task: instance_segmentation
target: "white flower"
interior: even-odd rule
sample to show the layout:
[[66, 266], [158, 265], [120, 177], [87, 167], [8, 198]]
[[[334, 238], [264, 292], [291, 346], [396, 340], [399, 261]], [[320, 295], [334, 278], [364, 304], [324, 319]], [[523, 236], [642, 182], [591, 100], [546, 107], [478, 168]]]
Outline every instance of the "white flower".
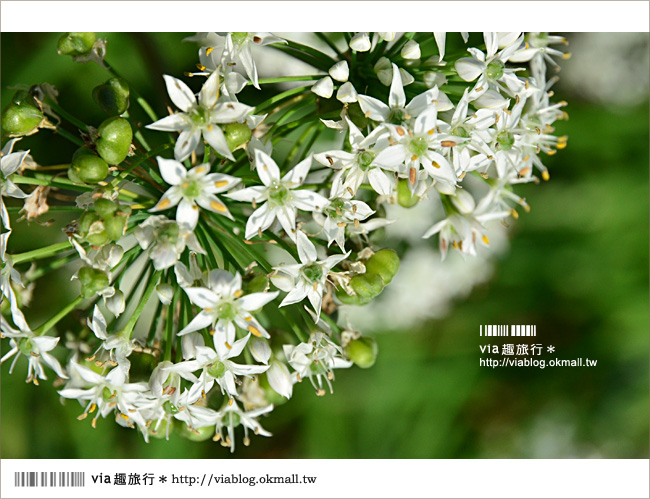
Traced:
[[275, 270], [282, 275], [273, 277], [272, 281], [279, 289], [289, 292], [280, 305], [281, 307], [302, 301], [306, 296], [312, 305], [318, 317], [320, 316], [322, 299], [329, 271], [336, 265], [349, 256], [350, 252], [340, 255], [333, 255], [323, 260], [317, 260], [316, 248], [303, 232], [299, 231], [297, 235], [297, 247], [301, 263], [276, 267]]
[[275, 360], [271, 364], [266, 374], [269, 384], [273, 390], [285, 398], [290, 399], [292, 395], [293, 387], [293, 383], [290, 372], [284, 363]]
[[[188, 402], [191, 404], [200, 399], [205, 397], [216, 381], [221, 388], [222, 393], [227, 394], [229, 398], [237, 397], [236, 375], [250, 376], [261, 373], [267, 370], [269, 366], [247, 365], [238, 364], [229, 359], [240, 356], [250, 337], [250, 333], [243, 338], [234, 342], [231, 347], [218, 343], [215, 350], [209, 347], [196, 347], [196, 359], [181, 362], [168, 368], [170, 372], [174, 372], [193, 383], [188, 396]], [[193, 373], [201, 369], [201, 373], [197, 379]]]
[[147, 126], [147, 128], [163, 131], [180, 131], [175, 148], [175, 158], [179, 161], [186, 159], [198, 146], [202, 136], [213, 149], [226, 158], [235, 160], [228, 146], [223, 132], [218, 125], [242, 121], [253, 108], [237, 102], [218, 102], [219, 71], [215, 71], [204, 84], [199, 94], [198, 103], [193, 92], [183, 81], [167, 75], [163, 75], [171, 101], [183, 112], [173, 114]]
[[371, 43], [368, 32], [359, 32], [353, 36], [349, 43], [351, 49], [357, 52], [365, 52], [369, 51], [371, 47]]
[[109, 363], [116, 365], [128, 375], [130, 367], [130, 362], [128, 358], [135, 348], [135, 341], [129, 337], [117, 334], [107, 334], [107, 321], [96, 304], [93, 310], [92, 319], [88, 318], [86, 322], [97, 338], [101, 340], [102, 342], [99, 348], [92, 357], [95, 357], [100, 348], [106, 350], [109, 354]]
[[178, 223], [186, 226], [193, 230], [197, 226], [199, 215], [199, 207], [221, 214], [232, 219], [232, 216], [227, 208], [215, 194], [225, 192], [240, 182], [239, 178], [219, 173], [209, 173], [211, 167], [207, 163], [195, 167], [188, 171], [180, 162], [159, 157], [157, 159], [162, 177], [171, 187], [163, 195], [157, 204], [149, 211], [159, 211], [179, 205], [175, 216]]
[[328, 247], [335, 240], [341, 251], [345, 251], [345, 231], [349, 224], [358, 227], [361, 220], [364, 220], [375, 212], [364, 202], [356, 200], [351, 200], [343, 198], [335, 198], [330, 201], [328, 206], [323, 209], [322, 213], [313, 213], [314, 220], [323, 227], [324, 234], [328, 241]]
[[342, 85], [337, 92], [336, 98], [341, 102], [346, 103], [350, 103], [357, 102], [358, 95], [354, 87], [351, 82], [347, 82]]
[[143, 431], [146, 431], [146, 422], [141, 412], [137, 409], [136, 404], [142, 393], [148, 390], [147, 384], [142, 382], [136, 383], [128, 383], [126, 374], [122, 369], [114, 368], [105, 377], [82, 365], [71, 361], [71, 367], [83, 380], [88, 388], [65, 388], [58, 393], [65, 398], [78, 400], [82, 405], [86, 402], [84, 412], [77, 419], [84, 419], [97, 410], [97, 414], [92, 421], [92, 426], [96, 427], [96, 421], [99, 416], [104, 418], [116, 409], [119, 415], [129, 427], [136, 423]]
[[243, 411], [235, 401], [226, 403], [219, 413], [219, 419], [217, 420], [215, 434], [212, 440], [221, 440], [223, 445], [231, 448], [231, 452], [234, 452], [235, 448], [234, 428], [240, 425], [244, 428], [244, 437], [243, 442], [246, 447], [250, 442], [248, 435], [248, 429], [252, 430], [255, 435], [272, 436], [269, 432], [265, 430], [257, 420], [258, 417], [273, 410], [273, 405], [269, 405], [265, 407], [248, 411]]
[[338, 170], [332, 181], [330, 197], [354, 196], [362, 183], [367, 179], [374, 190], [381, 195], [388, 195], [391, 191], [392, 181], [375, 161], [378, 154], [389, 146], [389, 133], [385, 128], [377, 127], [366, 138], [352, 121], [346, 115], [344, 119], [349, 129], [349, 142], [351, 146], [351, 152], [336, 150], [315, 154], [313, 159], [326, 166]]
[[29, 151], [12, 152], [15, 144], [21, 138], [14, 138], [6, 143], [0, 154], [0, 214], [4, 228], [10, 231], [10, 220], [6, 207], [2, 198], [6, 196], [21, 199], [25, 199], [28, 195], [21, 190], [15, 183], [11, 181], [10, 176], [16, 172], [21, 166]]
[[312, 160], [311, 156], [299, 163], [281, 178], [279, 168], [273, 159], [265, 153], [259, 149], [255, 151], [256, 157], [256, 169], [263, 186], [257, 186], [246, 188], [229, 194], [226, 196], [239, 201], [251, 202], [255, 205], [261, 202], [266, 201], [262, 206], [256, 209], [248, 219], [246, 226], [245, 239], [251, 239], [271, 226], [273, 222], [277, 219], [289, 237], [295, 241], [296, 223], [296, 214], [298, 209], [311, 212], [319, 210], [327, 204], [327, 199], [319, 194], [307, 189], [298, 189], [303, 183], [310, 169]]
[[419, 44], [415, 40], [410, 40], [401, 48], [401, 56], [405, 59], [413, 60], [414, 59], [419, 59], [421, 56], [421, 52]]
[[413, 98], [407, 105], [402, 76], [398, 67], [392, 63], [393, 73], [389, 96], [388, 105], [376, 98], [359, 94], [357, 99], [361, 108], [368, 118], [377, 121], [390, 123], [401, 124], [406, 120], [418, 117], [420, 113], [431, 106], [435, 106], [438, 111], [445, 111], [453, 108], [452, 104], [443, 92], [439, 92], [437, 86]]
[[150, 251], [149, 255], [153, 262], [156, 270], [163, 270], [172, 266], [176, 263], [186, 247], [195, 252], [205, 254], [194, 234], [187, 225], [179, 225], [176, 221], [167, 219], [164, 215], [152, 216], [134, 229], [134, 234], [142, 249]]
[[17, 330], [11, 327], [4, 318], [0, 315], [0, 336], [10, 338], [10, 344], [11, 348], [0, 360], [0, 365], [16, 354], [8, 373], [11, 374], [18, 359], [22, 354], [28, 361], [28, 369], [26, 382], [33, 382], [38, 386], [38, 378], [46, 381], [47, 377], [41, 361], [49, 367], [61, 378], [68, 378], [57, 359], [48, 352], [54, 349], [60, 338], [48, 336], [37, 336], [29, 329], [21, 330]]
[[226, 34], [225, 46], [222, 58], [223, 61], [242, 65], [247, 75], [255, 87], [259, 89], [258, 76], [257, 70], [251, 49], [253, 46], [262, 46], [274, 43], [286, 43], [286, 41], [267, 32], [231, 32]]
[[330, 381], [334, 379], [333, 368], [347, 368], [351, 366], [352, 362], [344, 358], [342, 348], [332, 342], [324, 332], [315, 332], [310, 335], [309, 341], [298, 345], [284, 345], [284, 353], [290, 365], [297, 373], [299, 381], [308, 376], [317, 393], [320, 397], [326, 393], [323, 387], [323, 378], [327, 384], [331, 393], [334, 392]]
[[515, 69], [506, 67], [506, 62], [517, 52], [524, 37], [519, 38], [497, 53], [499, 46], [499, 39], [497, 33], [486, 33], [484, 35], [487, 50], [487, 54], [476, 48], [468, 48], [472, 58], [462, 58], [455, 62], [455, 68], [460, 78], [468, 82], [478, 79], [471, 93], [472, 99], [476, 99], [490, 88], [502, 91], [508, 95], [513, 95], [521, 91], [524, 84], [514, 73], [522, 68]]
[[456, 173], [445, 157], [434, 150], [456, 145], [458, 138], [441, 134], [436, 132], [437, 118], [437, 110], [435, 106], [428, 106], [415, 120], [412, 131], [402, 126], [387, 125], [396, 143], [382, 151], [375, 159], [375, 163], [383, 168], [396, 170], [403, 176], [409, 179], [410, 189], [414, 191], [421, 166], [436, 181], [449, 186], [453, 189], [457, 182]]
[[252, 312], [263, 307], [277, 297], [279, 292], [243, 294], [241, 277], [238, 273], [234, 275], [224, 270], [212, 270], [208, 277], [208, 287], [189, 287], [183, 288], [192, 303], [203, 309], [184, 329], [177, 334], [182, 335], [208, 327], [215, 327], [214, 341], [216, 348], [227, 347], [233, 344], [236, 334], [236, 325], [257, 337], [269, 338], [268, 333], [258, 321], [253, 317]]
[[28, 330], [30, 329], [25, 319], [23, 314], [18, 305], [18, 300], [15, 292], [12, 286], [12, 283], [24, 288], [20, 274], [13, 266], [12, 258], [6, 254], [6, 250], [7, 244], [11, 231], [0, 234], [0, 287], [1, 295], [9, 300], [12, 319], [17, 327], [22, 330]]

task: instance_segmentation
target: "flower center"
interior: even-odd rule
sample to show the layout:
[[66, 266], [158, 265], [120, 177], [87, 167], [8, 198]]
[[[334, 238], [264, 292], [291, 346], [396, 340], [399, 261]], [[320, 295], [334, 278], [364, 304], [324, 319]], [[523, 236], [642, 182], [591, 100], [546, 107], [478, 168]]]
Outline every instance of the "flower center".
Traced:
[[247, 32], [232, 32], [231, 35], [232, 40], [234, 45], [240, 45], [245, 41], [247, 40], [249, 33]]
[[217, 307], [216, 312], [218, 318], [226, 320], [234, 320], [236, 314], [233, 305], [230, 303], [222, 303]]
[[206, 126], [209, 122], [210, 114], [208, 110], [202, 107], [198, 106], [193, 108], [190, 114], [190, 117], [193, 123], [197, 126]]
[[363, 151], [358, 153], [356, 158], [357, 164], [364, 172], [369, 168], [375, 157], [375, 153], [368, 151]]
[[226, 412], [223, 417], [223, 423], [225, 426], [229, 426], [236, 427], [240, 424], [241, 420], [239, 414], [232, 412]]
[[158, 235], [158, 239], [163, 243], [175, 244], [179, 236], [179, 226], [175, 223], [169, 223], [162, 227]]
[[316, 264], [313, 264], [302, 267], [302, 273], [306, 279], [312, 282], [316, 282], [320, 281], [323, 275], [323, 270], [321, 265]]
[[33, 351], [33, 347], [32, 343], [29, 338], [23, 338], [19, 341], [18, 346], [20, 352], [29, 357], [30, 356], [32, 351]]
[[269, 199], [273, 201], [277, 205], [284, 205], [288, 199], [289, 195], [289, 190], [285, 186], [278, 182], [273, 182], [269, 188]]
[[108, 402], [112, 397], [113, 399], [114, 394], [109, 388], [105, 386], [102, 391], [102, 396], [103, 400]]
[[460, 125], [451, 130], [451, 134], [458, 137], [467, 138], [469, 137], [469, 134], [467, 130], [464, 126]]
[[340, 218], [343, 216], [344, 208], [344, 201], [341, 199], [336, 199], [331, 201], [329, 207], [325, 210], [325, 214], [331, 218]]
[[226, 372], [225, 366], [222, 362], [217, 360], [213, 364], [208, 367], [207, 371], [209, 375], [215, 378], [222, 378], [225, 374], [225, 370]]
[[396, 124], [402, 124], [406, 119], [405, 112], [403, 108], [393, 108], [395, 109], [391, 109], [391, 113], [390, 113], [388, 121], [391, 123]]
[[200, 196], [201, 190], [201, 185], [195, 180], [188, 180], [182, 184], [183, 193], [184, 197], [190, 199], [194, 199]]
[[503, 71], [505, 66], [503, 62], [497, 59], [491, 61], [487, 66], [487, 71], [486, 71], [488, 79], [496, 80], [500, 79], [503, 75]]
[[171, 415], [179, 413], [179, 411], [177, 407], [172, 403], [168, 400], [163, 404], [163, 408], [166, 413]]
[[414, 155], [419, 157], [425, 155], [429, 147], [427, 140], [423, 137], [415, 137], [410, 140], [407, 147], [410, 152]]
[[500, 145], [502, 149], [507, 151], [513, 148], [515, 140], [514, 136], [510, 133], [506, 131], [502, 131], [497, 135], [496, 139], [498, 144]]

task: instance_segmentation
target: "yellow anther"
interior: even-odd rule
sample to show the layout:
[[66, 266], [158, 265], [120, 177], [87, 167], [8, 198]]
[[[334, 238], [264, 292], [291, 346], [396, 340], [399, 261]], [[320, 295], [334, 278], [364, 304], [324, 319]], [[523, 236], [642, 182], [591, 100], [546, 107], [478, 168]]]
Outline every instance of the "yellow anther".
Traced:
[[240, 289], [236, 291], [235, 292], [233, 296], [236, 298], [240, 298], [243, 294], [243, 290]]
[[548, 181], [550, 179], [550, 175], [549, 175], [548, 171], [544, 170], [542, 173], [542, 178], [544, 181]]
[[120, 415], [123, 419], [128, 420], [129, 418], [129, 416], [123, 413], [120, 413]]
[[317, 291], [318, 287], [318, 282], [314, 281], [313, 284], [313, 290], [316, 291]]
[[432, 129], [428, 131], [427, 134], [429, 135], [433, 135], [435, 133], [435, 129]]
[[519, 217], [519, 215], [517, 211], [513, 209], [512, 208], [511, 213], [510, 211], [511, 215], [514, 219], [518, 219]]
[[228, 185], [228, 181], [222, 180], [223, 181], [218, 181], [214, 182], [215, 187], [218, 188], [224, 187]]
[[319, 396], [324, 396], [326, 392], [325, 391], [324, 389], [319, 389], [316, 391], [316, 395]]
[[338, 224], [337, 222], [337, 227], [342, 228], [347, 226], [348, 225], [344, 222], [339, 222]]
[[396, 129], [398, 135], [403, 136], [405, 135], [405, 131], [402, 127], [398, 126]]
[[93, 418], [91, 422], [91, 426], [94, 428], [96, 428], [96, 426], [97, 418], [95, 418], [97, 417]]
[[97, 407], [95, 403], [93, 403], [93, 405], [92, 403], [88, 412], [91, 413], [93, 413], [96, 409]]
[[247, 329], [255, 336], [257, 337], [261, 337], [262, 335], [262, 334], [256, 327], [251, 324], [250, 324]]
[[245, 446], [249, 446], [250, 444], [250, 439], [247, 437], [246, 436], [243, 440], [244, 447]]
[[232, 349], [232, 346], [227, 342], [225, 342], [225, 346], [229, 349]]
[[84, 412], [84, 413], [78, 416], [77, 419], [81, 421], [82, 420], [86, 419], [88, 415], [88, 413]]
[[444, 147], [453, 147], [457, 145], [456, 142], [448, 140], [444, 141], [442, 141], [441, 144]]
[[412, 185], [415, 184], [416, 179], [417, 171], [414, 167], [411, 167], [409, 171], [409, 180]]
[[359, 219], [354, 219], [354, 224], [355, 228], [358, 228], [360, 224]]
[[567, 60], [571, 58], [571, 53], [569, 52], [565, 53], [562, 56], [563, 59]]
[[548, 151], [547, 150], [547, 155], [551, 156], [556, 154], [557, 152], [557, 151], [552, 149]]
[[214, 49], [214, 47], [208, 47], [206, 50], [206, 55], [210, 55], [210, 54]]
[[171, 203], [171, 201], [167, 198], [163, 198], [158, 204], [156, 208], [159, 210], [161, 210], [167, 208]]
[[559, 142], [556, 145], [557, 149], [561, 150], [565, 148], [566, 148], [567, 144], [566, 142], [561, 142], [557, 141]]
[[482, 236], [482, 241], [487, 245], [489, 245], [489, 240], [487, 236], [485, 235]]
[[216, 433], [212, 438], [212, 440], [216, 442], [220, 440], [221, 439], [221, 435], [220, 433]]
[[199, 71], [204, 71], [206, 70], [206, 66], [203, 65], [199, 63], [196, 64], [197, 69], [201, 70]]
[[432, 166], [437, 169], [441, 168], [441, 167], [437, 162], [433, 161], [432, 162]]
[[246, 316], [244, 320], [248, 322], [252, 320], [252, 316], [248, 316], [247, 318]]
[[228, 405], [231, 406], [233, 405], [234, 401], [235, 400], [231, 397], [229, 400]]
[[189, 187], [189, 183], [187, 182], [183, 182], [185, 183], [182, 183], [181, 187], [184, 189], [187, 189], [185, 188]]

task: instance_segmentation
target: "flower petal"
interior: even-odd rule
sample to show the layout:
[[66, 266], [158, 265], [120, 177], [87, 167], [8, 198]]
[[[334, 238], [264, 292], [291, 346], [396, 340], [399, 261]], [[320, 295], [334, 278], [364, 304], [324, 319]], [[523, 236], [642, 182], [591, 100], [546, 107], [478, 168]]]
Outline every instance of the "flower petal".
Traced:
[[169, 75], [163, 75], [169, 96], [172, 101], [177, 107], [183, 111], [188, 111], [196, 101], [194, 94], [190, 88], [182, 81]]

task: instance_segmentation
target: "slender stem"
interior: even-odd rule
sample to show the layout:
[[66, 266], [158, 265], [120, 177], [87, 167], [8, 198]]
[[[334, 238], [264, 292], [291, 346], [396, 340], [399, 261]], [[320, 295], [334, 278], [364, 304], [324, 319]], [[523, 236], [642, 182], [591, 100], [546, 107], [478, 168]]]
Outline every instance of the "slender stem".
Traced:
[[59, 126], [57, 126], [56, 129], [56, 133], [60, 135], [68, 140], [73, 143], [79, 146], [83, 146], [83, 142], [80, 138], [76, 137]]
[[[314, 81], [321, 79], [325, 76], [321, 74], [322, 75], [313, 75], [293, 76], [287, 77], [265, 78], [259, 79], [258, 82], [260, 85], [269, 84], [289, 82]], [[252, 82], [248, 81], [247, 85], [252, 85]]]
[[137, 307], [126, 325], [118, 334], [118, 335], [130, 338], [135, 325], [148, 302], [153, 292], [159, 281], [162, 271], [158, 270], [153, 273]]
[[72, 249], [71, 241], [64, 241], [66, 242], [57, 243], [34, 250], [14, 255], [11, 257], [14, 264], [22, 263], [45, 258], [55, 255], [62, 251]]
[[79, 296], [50, 319], [34, 331], [34, 333], [37, 337], [43, 335], [47, 332], [78, 305], [83, 301], [83, 297], [80, 294]]
[[66, 111], [60, 106], [56, 103], [49, 99], [47, 101], [47, 105], [52, 108], [55, 112], [61, 116], [67, 121], [83, 131], [88, 133], [88, 125], [79, 119], [75, 117]]

